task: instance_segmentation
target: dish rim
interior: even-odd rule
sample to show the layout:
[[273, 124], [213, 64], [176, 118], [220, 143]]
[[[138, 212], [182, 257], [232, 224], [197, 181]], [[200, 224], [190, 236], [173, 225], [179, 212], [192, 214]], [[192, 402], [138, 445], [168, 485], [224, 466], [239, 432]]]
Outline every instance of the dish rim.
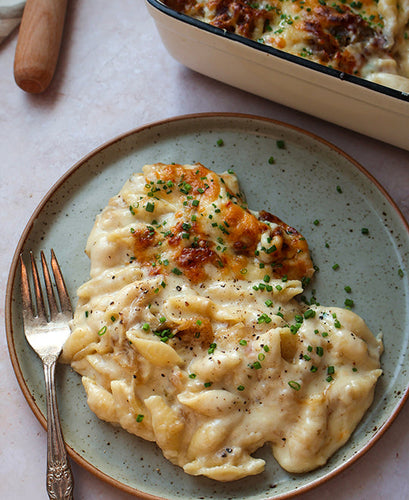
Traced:
[[342, 81], [348, 82], [389, 97], [395, 98], [405, 102], [409, 102], [409, 93], [405, 92], [370, 81], [326, 66], [300, 57], [296, 55], [268, 46], [236, 34], [224, 30], [184, 14], [178, 12], [163, 4], [161, 0], [144, 0], [150, 5], [168, 16], [191, 26], [223, 38], [234, 41], [259, 51], [293, 63], [297, 65]]
[[[126, 138], [152, 128], [195, 119], [209, 118], [254, 120], [286, 128], [308, 137], [329, 148], [349, 162], [363, 174], [381, 193], [399, 218], [405, 230], [409, 235], [409, 225], [400, 209], [384, 187], [356, 160], [337, 146], [314, 133], [297, 126], [275, 119], [251, 114], [228, 112], [206, 112], [180, 115], [151, 122], [116, 136], [100, 145], [84, 156], [66, 171], [49, 189], [43, 197], [28, 220], [20, 237], [14, 252], [8, 275], [5, 298], [5, 318], [7, 345], [10, 358], [15, 376], [25, 398], [34, 415], [46, 431], [47, 423], [24, 379], [15, 348], [12, 321], [12, 304], [14, 283], [17, 277], [20, 254], [38, 216], [54, 193], [63, 186], [67, 179], [93, 157], [110, 147]], [[399, 402], [382, 426], [359, 451], [346, 461], [323, 476], [295, 490], [271, 498], [275, 500], [282, 500], [295, 497], [312, 490], [328, 481], [348, 468], [360, 458], [364, 456], [384, 434], [396, 418], [409, 397], [409, 384], [405, 390]], [[129, 494], [148, 500], [167, 500], [161, 497], [144, 492], [126, 484], [101, 471], [94, 465], [84, 458], [73, 448], [66, 444], [68, 454], [76, 463], [95, 476], [114, 487]]]

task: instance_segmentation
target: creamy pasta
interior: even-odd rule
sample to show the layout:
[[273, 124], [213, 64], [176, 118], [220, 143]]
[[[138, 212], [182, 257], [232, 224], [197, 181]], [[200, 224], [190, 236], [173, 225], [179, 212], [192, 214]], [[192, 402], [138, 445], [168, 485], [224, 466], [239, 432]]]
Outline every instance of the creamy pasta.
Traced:
[[267, 212], [249, 210], [234, 173], [217, 174], [202, 165], [145, 165], [142, 173], [135, 173], [97, 218], [86, 246], [91, 265], [90, 279], [79, 288], [71, 335], [64, 347], [62, 359], [81, 375], [90, 409], [101, 419], [121, 426], [129, 432], [157, 443], [166, 458], [189, 474], [206, 476], [221, 481], [229, 481], [260, 473], [266, 464], [263, 459], [253, 457], [254, 452], [266, 443], [270, 443], [274, 457], [286, 471], [302, 473], [323, 465], [334, 452], [346, 442], [372, 401], [376, 382], [380, 374], [381, 341], [375, 338], [361, 318], [349, 310], [304, 303], [296, 299], [313, 275], [314, 270], [305, 238], [293, 228]]
[[409, 93], [409, 0], [259, 0], [162, 0], [166, 5], [178, 11], [222, 29], [278, 49], [347, 73]]

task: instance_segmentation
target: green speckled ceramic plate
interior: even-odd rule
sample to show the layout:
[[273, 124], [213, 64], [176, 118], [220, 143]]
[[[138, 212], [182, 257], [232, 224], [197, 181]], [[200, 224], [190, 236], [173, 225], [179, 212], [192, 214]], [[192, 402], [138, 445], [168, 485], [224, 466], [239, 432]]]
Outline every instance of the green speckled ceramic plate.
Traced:
[[80, 379], [68, 366], [59, 365], [57, 372], [60, 409], [64, 435], [72, 458], [101, 478], [126, 491], [144, 498], [176, 499], [181, 500], [221, 498], [257, 500], [288, 497], [310, 489], [338, 473], [369, 449], [391, 423], [408, 395], [409, 375], [404, 364], [408, 354], [409, 318], [409, 230], [397, 207], [379, 185], [353, 160], [326, 142], [304, 131], [263, 118], [231, 114], [202, 114], [176, 118], [146, 126], [117, 138], [88, 155], [76, 165], [51, 189], [33, 215], [20, 240], [11, 268], [7, 290], [6, 321], [10, 356], [23, 393], [39, 421], [45, 426], [43, 376], [40, 361], [26, 343], [22, 327], [18, 263], [19, 252], [54, 248], [64, 272], [69, 291], [74, 302], [77, 287], [88, 278], [89, 264], [83, 249], [96, 215], [120, 189], [130, 175], [147, 163], [162, 162], [192, 163], [197, 161], [218, 172], [231, 168], [237, 173], [250, 207], [256, 210], [265, 208], [302, 232], [309, 243], [314, 261], [319, 270], [306, 296], [315, 294], [322, 304], [343, 306], [347, 295], [343, 287], [350, 286], [355, 311], [364, 317], [374, 333], [383, 332], [385, 350], [382, 359], [384, 373], [378, 384], [374, 402], [348, 443], [334, 455], [325, 467], [304, 475], [289, 475], [278, 466], [266, 446], [256, 454], [267, 460], [266, 470], [261, 475], [226, 484], [187, 475], [164, 459], [156, 446], [100, 421], [89, 411]]

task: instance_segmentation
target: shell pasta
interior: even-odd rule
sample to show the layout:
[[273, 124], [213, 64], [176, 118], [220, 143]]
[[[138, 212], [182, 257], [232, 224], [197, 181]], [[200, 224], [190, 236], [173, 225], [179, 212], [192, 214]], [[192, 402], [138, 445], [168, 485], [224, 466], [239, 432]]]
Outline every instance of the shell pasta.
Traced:
[[262, 472], [266, 462], [251, 455], [268, 442], [276, 460], [288, 471], [302, 473], [323, 465], [334, 452], [346, 442], [372, 401], [380, 369], [381, 341], [372, 334], [361, 318], [349, 310], [304, 303], [296, 298], [313, 277], [314, 269], [306, 240], [298, 231], [266, 211], [250, 211], [234, 173], [218, 174], [200, 165], [159, 164], [146, 166], [128, 180], [120, 192], [97, 217], [85, 249], [90, 261], [90, 278], [78, 290], [78, 302], [72, 323], [72, 333], [63, 349], [63, 360], [81, 375], [89, 407], [100, 419], [122, 427], [128, 432], [157, 443], [166, 458], [192, 475], [202, 475], [221, 481], [231, 481]]

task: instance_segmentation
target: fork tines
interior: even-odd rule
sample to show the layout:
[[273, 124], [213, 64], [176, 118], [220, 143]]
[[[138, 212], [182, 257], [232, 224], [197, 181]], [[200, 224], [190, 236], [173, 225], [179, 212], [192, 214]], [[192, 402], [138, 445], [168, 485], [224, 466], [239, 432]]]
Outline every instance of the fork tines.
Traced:
[[34, 315], [38, 317], [48, 317], [49, 320], [61, 311], [66, 312], [71, 312], [72, 310], [70, 301], [59, 265], [53, 249], [51, 249], [51, 267], [59, 301], [59, 305], [57, 302], [47, 262], [43, 251], [40, 252], [41, 261], [43, 276], [47, 298], [43, 296], [41, 284], [36, 262], [35, 258], [32, 251], [30, 251], [30, 258], [33, 294], [31, 291], [30, 283], [26, 266], [23, 259], [22, 255], [20, 255], [21, 272], [21, 290], [24, 310], [28, 311], [31, 310]]

